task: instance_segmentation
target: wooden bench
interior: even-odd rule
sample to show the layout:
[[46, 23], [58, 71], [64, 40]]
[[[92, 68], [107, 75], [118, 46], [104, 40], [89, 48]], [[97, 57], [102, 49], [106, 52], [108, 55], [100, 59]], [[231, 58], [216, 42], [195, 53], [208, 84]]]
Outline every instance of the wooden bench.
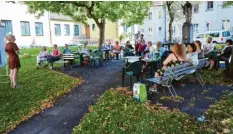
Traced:
[[177, 94], [172, 84], [172, 81], [175, 80], [179, 80], [188, 75], [195, 73], [198, 80], [203, 87], [205, 84], [201, 76], [200, 71], [201, 68], [204, 67], [207, 59], [200, 59], [198, 65], [195, 66], [190, 63], [186, 63], [176, 66], [171, 67], [166, 69], [166, 70], [163, 76], [161, 77], [155, 77], [147, 79], [145, 79], [151, 83], [155, 83], [163, 86], [168, 88], [169, 91], [172, 97], [177, 96]]
[[70, 63], [74, 63], [75, 57], [75, 55], [73, 54], [63, 54], [61, 59], [57, 61], [54, 61], [53, 64], [49, 64], [49, 68], [52, 69], [53, 69], [53, 65], [54, 63], [57, 64], [64, 64], [64, 68], [65, 66], [65, 65]]

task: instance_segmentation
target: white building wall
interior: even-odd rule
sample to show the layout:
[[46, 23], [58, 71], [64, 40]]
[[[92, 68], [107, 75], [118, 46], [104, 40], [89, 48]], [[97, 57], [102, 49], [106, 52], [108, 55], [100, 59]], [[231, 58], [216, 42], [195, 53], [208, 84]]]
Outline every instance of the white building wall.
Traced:
[[[16, 42], [18, 45], [19, 46], [30, 46], [33, 42], [38, 45], [44, 45], [48, 46], [50, 45], [49, 34], [48, 15], [46, 12], [45, 15], [40, 17], [39, 19], [35, 18], [34, 16], [27, 13], [27, 7], [24, 5], [16, 4], [1, 2], [0, 7], [0, 20], [10, 20], [12, 21], [12, 25], [13, 33], [14, 34], [16, 38]], [[30, 36], [22, 36], [21, 34], [21, 30], [20, 21], [29, 21], [30, 27]], [[44, 35], [42, 36], [36, 36], [35, 31], [35, 22], [42, 22], [43, 24], [43, 31]]]
[[[225, 8], [222, 7], [223, 1], [214, 1], [213, 8], [213, 10], [207, 10], [207, 1], [204, 1], [199, 3], [199, 11], [198, 13], [194, 13], [194, 9], [193, 8], [192, 19], [192, 24], [198, 24], [198, 31], [194, 31], [193, 33], [193, 37], [194, 37], [200, 33], [207, 31], [206, 24], [208, 21], [210, 24], [210, 30], [223, 30], [222, 27], [222, 20], [229, 20], [230, 22], [230, 28], [229, 30], [233, 32], [233, 19], [232, 15], [233, 11], [233, 7], [229, 7]], [[152, 12], [152, 20], [145, 19], [143, 24], [141, 25], [139, 29], [144, 35], [145, 40], [147, 41], [149, 40], [153, 42], [160, 41], [165, 42], [165, 36], [167, 41], [168, 41], [169, 35], [168, 27], [169, 21], [168, 13], [166, 11], [165, 5], [157, 4], [159, 5], [154, 4], [156, 5], [152, 8], [151, 8], [150, 12]], [[175, 18], [174, 22], [173, 23], [173, 29], [172, 38], [173, 42], [181, 42], [182, 40], [182, 26], [185, 21], [185, 20], [184, 16], [183, 18]], [[152, 32], [151, 34], [148, 30], [149, 27], [152, 27]], [[161, 11], [161, 18], [157, 17], [159, 16], [159, 11]], [[161, 32], [159, 31], [159, 27], [161, 27]], [[156, 28], [153, 28], [154, 24]], [[166, 32], [166, 37], [165, 35]]]
[[[68, 21], [66, 17], [64, 20], [52, 20], [51, 18], [51, 14], [47, 12], [42, 16], [40, 18], [36, 18], [35, 15], [27, 13], [27, 6], [25, 5], [20, 4], [6, 3], [5, 1], [1, 1], [0, 4], [0, 20], [11, 20], [12, 22], [12, 28], [13, 34], [16, 38], [16, 42], [19, 47], [27, 47], [33, 44], [36, 46], [51, 46], [54, 44], [62, 45], [62, 46], [66, 43], [70, 44], [72, 43], [76, 43], [78, 38], [80, 38], [80, 36], [83, 36], [85, 32], [84, 25], [80, 23], [69, 20]], [[21, 34], [21, 30], [20, 21], [28, 21], [30, 25], [30, 35], [28, 36], [22, 36]], [[41, 22], [43, 25], [43, 35], [41, 36], [36, 36], [35, 27], [35, 22]], [[57, 24], [61, 24], [61, 36], [55, 36], [55, 30], [54, 26], [55, 22]], [[64, 24], [69, 24], [70, 26], [70, 36], [65, 36], [64, 29]], [[80, 25], [79, 26], [79, 36], [74, 36], [74, 24]], [[13, 10], [8, 10], [11, 9]]]
[[124, 31], [124, 27], [121, 23], [121, 21], [119, 21], [118, 24], [118, 29], [117, 27], [118, 31], [118, 37], [119, 39], [120, 35], [123, 35], [132, 34], [132, 38], [131, 39], [129, 38], [124, 38], [122, 41], [122, 43], [126, 43], [126, 41], [130, 40], [131, 42], [134, 41], [134, 35], [138, 33], [140, 30], [140, 26], [136, 24], [134, 26], [133, 24], [134, 29], [133, 27], [134, 30], [132, 30], [132, 27], [133, 26], [127, 27], [127, 29], [128, 30]]
[[[151, 8], [149, 12], [153, 13], [152, 14], [152, 18], [150, 20], [149, 18], [145, 19], [143, 24], [140, 27], [140, 32], [145, 35], [144, 36], [145, 41], [152, 41], [153, 45], [154, 44], [158, 41], [164, 42], [166, 37], [166, 32], [164, 31], [168, 31], [166, 29], [166, 11], [164, 7], [164, 5], [162, 5], [158, 4], [160, 5], [155, 5], [155, 6]], [[152, 31], [149, 31], [149, 28], [152, 28]]]
[[233, 23], [233, 19], [232, 15], [233, 11], [233, 7], [229, 7], [225, 8], [222, 7], [223, 1], [214, 1], [213, 8], [213, 10], [207, 11], [207, 2], [201, 2], [199, 5], [199, 11], [198, 13], [194, 13], [193, 11], [193, 17], [192, 22], [193, 24], [197, 24], [199, 25], [198, 30], [197, 32], [194, 32], [194, 36], [195, 36], [200, 33], [207, 31], [206, 25], [208, 21], [210, 24], [210, 31], [215, 30], [223, 30], [222, 27], [222, 20], [230, 20], [230, 30], [232, 30]]
[[[223, 1], [214, 1], [213, 4], [213, 9], [211, 10], [207, 10], [207, 1], [204, 1], [199, 3], [199, 11], [198, 13], [194, 13], [194, 8], [191, 10], [193, 10], [192, 15], [192, 24], [198, 24], [197, 32], [194, 28], [193, 34], [193, 38], [194, 38], [201, 33], [206, 32], [207, 30], [207, 23], [209, 23], [210, 24], [209, 29], [209, 31], [222, 30], [222, 20], [230, 20], [230, 29], [227, 29], [231, 31], [232, 31], [233, 25], [233, 19], [232, 15], [233, 11], [233, 7], [229, 7], [225, 8], [222, 7], [223, 3]], [[184, 22], [184, 18], [183, 20], [175, 20], [173, 24], [173, 29], [175, 26], [175, 33], [173, 33], [173, 39], [183, 40], [182, 39], [182, 26]], [[167, 29], [168, 27], [168, 20], [167, 22]], [[168, 40], [168, 35], [167, 37]], [[167, 33], [168, 34], [168, 30]]]
[[[51, 34], [52, 44], [57, 44], [59, 46], [64, 46], [66, 44], [71, 44], [78, 41], [77, 40], [81, 35], [82, 37], [85, 31], [85, 29], [83, 25], [84, 24], [82, 24], [78, 22], [68, 21], [56, 20], [52, 20], [50, 21], [51, 27]], [[55, 27], [54, 25], [56, 24], [60, 24], [61, 28], [61, 36], [56, 36], [55, 33]], [[70, 34], [69, 36], [65, 36], [65, 30], [64, 25], [67, 24], [70, 26]], [[79, 25], [79, 34], [78, 36], [74, 36], [74, 25]]]
[[[144, 39], [147, 43], [147, 41], [152, 41], [152, 43], [155, 43], [156, 39], [156, 25], [157, 19], [155, 7], [151, 7], [149, 13], [148, 17], [144, 20], [144, 24], [140, 26], [140, 30], [143, 35], [144, 35]], [[151, 16], [150, 18], [150, 14], [151, 12]]]

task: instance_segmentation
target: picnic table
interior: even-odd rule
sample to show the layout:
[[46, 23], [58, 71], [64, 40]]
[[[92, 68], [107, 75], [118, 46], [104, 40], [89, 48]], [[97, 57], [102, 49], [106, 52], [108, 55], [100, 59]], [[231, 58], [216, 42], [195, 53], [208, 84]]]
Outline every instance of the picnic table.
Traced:
[[153, 77], [154, 69], [157, 69], [158, 68], [156, 63], [161, 60], [161, 57], [157, 57], [159, 58], [153, 58], [145, 59], [145, 58], [141, 60], [147, 63], [150, 68], [150, 73], [149, 71], [150, 75], [152, 75]]
[[141, 58], [141, 56], [127, 56], [123, 58], [129, 63], [132, 63], [140, 60]]
[[113, 50], [104, 48], [103, 50], [102, 48], [102, 52], [104, 52], [103, 55], [104, 58], [105, 56], [104, 60], [105, 58], [106, 60], [106, 56], [109, 61], [109, 52]]

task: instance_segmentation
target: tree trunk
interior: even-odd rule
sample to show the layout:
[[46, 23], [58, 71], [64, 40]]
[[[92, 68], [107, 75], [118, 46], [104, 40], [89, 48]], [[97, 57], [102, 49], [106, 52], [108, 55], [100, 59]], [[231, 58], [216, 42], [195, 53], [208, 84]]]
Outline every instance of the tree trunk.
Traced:
[[233, 47], [232, 50], [231, 59], [229, 67], [226, 71], [226, 75], [231, 78], [233, 78]]
[[104, 42], [105, 38], [105, 19], [101, 19], [101, 21], [98, 26], [99, 28], [99, 48], [101, 48]]
[[169, 43], [173, 42], [172, 41], [172, 29], [173, 31], [172, 26], [173, 21], [171, 19], [169, 22]]
[[171, 6], [173, 2], [174, 1], [167, 1], [166, 3], [167, 7], [170, 20], [169, 21], [169, 30], [168, 28], [169, 32], [169, 40], [170, 44], [172, 40], [172, 32], [173, 28], [172, 30], [172, 24], [174, 20], [174, 14], [171, 10]]

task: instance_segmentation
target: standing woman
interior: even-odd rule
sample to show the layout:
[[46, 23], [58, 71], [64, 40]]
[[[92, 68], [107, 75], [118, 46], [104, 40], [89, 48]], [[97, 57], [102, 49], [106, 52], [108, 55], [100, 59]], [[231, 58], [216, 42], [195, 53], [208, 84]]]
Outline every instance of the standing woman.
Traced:
[[11, 86], [12, 88], [16, 88], [17, 84], [17, 74], [20, 67], [20, 63], [18, 55], [19, 53], [19, 49], [15, 42], [15, 40], [16, 40], [14, 35], [8, 35], [6, 38], [7, 43], [5, 49], [6, 52], [8, 56], [8, 66], [10, 70], [10, 74]]

